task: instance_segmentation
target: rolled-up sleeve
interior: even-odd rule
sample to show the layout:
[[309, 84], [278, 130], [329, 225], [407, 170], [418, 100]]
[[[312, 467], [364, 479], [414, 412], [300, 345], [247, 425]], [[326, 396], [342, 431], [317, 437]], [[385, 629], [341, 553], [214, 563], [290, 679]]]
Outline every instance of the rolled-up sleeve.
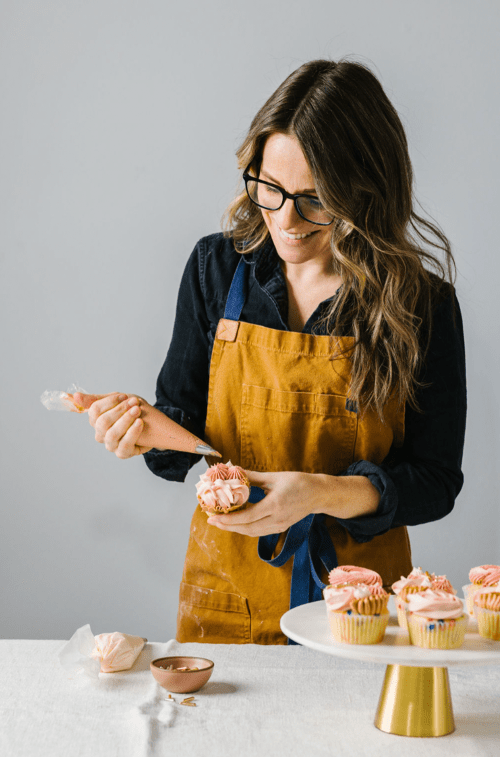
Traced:
[[387, 459], [379, 466], [364, 460], [354, 462], [343, 474], [366, 476], [382, 495], [377, 512], [372, 515], [349, 519], [337, 519], [358, 542], [364, 542], [397, 526], [413, 526], [440, 519], [450, 513], [463, 484], [462, 463], [466, 416], [466, 378], [463, 327], [459, 305], [454, 293], [439, 304], [434, 314], [431, 339], [417, 399], [421, 412], [406, 407], [405, 438], [402, 447], [392, 450]]

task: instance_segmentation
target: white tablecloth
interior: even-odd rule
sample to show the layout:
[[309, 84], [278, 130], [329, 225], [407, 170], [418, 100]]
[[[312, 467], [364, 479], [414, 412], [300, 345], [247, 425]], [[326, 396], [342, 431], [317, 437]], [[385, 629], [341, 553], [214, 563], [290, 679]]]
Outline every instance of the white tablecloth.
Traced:
[[[454, 667], [449, 673], [456, 726], [454, 734], [434, 739], [405, 738], [380, 732], [373, 723], [385, 670], [384, 665], [339, 659], [300, 646], [279, 646], [148, 643], [131, 671], [100, 675], [99, 680], [66, 673], [56, 656], [64, 641], [5, 640], [0, 642], [0, 754], [4, 757], [152, 757], [161, 755], [198, 757], [334, 757], [422, 755], [424, 747], [426, 756], [469, 757], [500, 754], [500, 667]], [[194, 654], [214, 660], [215, 670], [209, 683], [195, 695], [197, 708], [179, 705], [185, 695], [174, 695], [176, 702], [167, 701], [168, 693], [156, 684], [149, 670], [150, 659], [175, 654]]]

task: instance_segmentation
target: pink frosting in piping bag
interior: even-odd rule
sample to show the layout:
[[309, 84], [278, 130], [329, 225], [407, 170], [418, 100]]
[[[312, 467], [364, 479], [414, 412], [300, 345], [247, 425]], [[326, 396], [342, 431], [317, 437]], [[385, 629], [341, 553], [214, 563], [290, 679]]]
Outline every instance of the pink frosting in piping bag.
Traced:
[[130, 635], [117, 632], [101, 634], [95, 637], [96, 646], [91, 656], [101, 661], [101, 672], [109, 673], [123, 670], [127, 670], [131, 668], [144, 646], [145, 639], [140, 637]]

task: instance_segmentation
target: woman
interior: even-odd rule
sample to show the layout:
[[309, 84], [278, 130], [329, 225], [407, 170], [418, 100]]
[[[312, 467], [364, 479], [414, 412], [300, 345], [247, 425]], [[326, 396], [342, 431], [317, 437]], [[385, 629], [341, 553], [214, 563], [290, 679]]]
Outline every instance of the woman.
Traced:
[[[465, 426], [465, 363], [460, 313], [449, 278], [454, 264], [448, 240], [437, 228], [414, 213], [412, 202], [412, 173], [403, 126], [375, 76], [360, 63], [318, 60], [303, 65], [286, 79], [255, 117], [237, 156], [246, 187], [227, 210], [227, 232], [201, 239], [190, 258], [182, 280], [172, 341], [157, 383], [157, 401], [154, 408], [140, 398], [110, 395], [94, 403], [88, 414], [99, 441], [121, 458], [143, 453], [150, 470], [168, 480], [182, 481], [198, 456], [143, 446], [141, 439], [145, 423], [154, 440], [155, 414], [165, 413], [200, 436], [227, 459], [248, 469], [256, 503], [240, 512], [208, 518], [198, 506], [193, 518], [180, 595], [177, 637], [179, 641], [286, 643], [278, 620], [289, 607], [318, 598], [328, 570], [339, 564], [363, 565], [381, 573], [386, 587], [412, 568], [406, 527], [438, 519], [450, 512], [462, 485], [461, 461]], [[444, 252], [444, 266], [422, 243]]]

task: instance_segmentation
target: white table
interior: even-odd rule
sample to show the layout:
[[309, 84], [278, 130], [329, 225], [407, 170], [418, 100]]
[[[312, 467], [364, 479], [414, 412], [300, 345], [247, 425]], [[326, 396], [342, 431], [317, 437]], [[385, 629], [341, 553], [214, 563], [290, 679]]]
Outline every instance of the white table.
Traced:
[[[443, 738], [422, 740], [391, 735], [377, 730], [373, 724], [374, 704], [377, 700], [385, 671], [381, 664], [337, 658], [305, 647], [160, 643], [148, 643], [131, 671], [101, 675], [96, 682], [81, 675], [70, 676], [60, 665], [56, 654], [64, 642], [27, 640], [0, 641], [0, 754], [4, 757], [188, 757], [334, 757], [382, 757], [414, 755], [438, 756], [470, 757], [500, 754], [500, 667], [456, 667], [449, 670], [457, 731]], [[196, 709], [179, 705], [183, 695], [174, 695], [176, 703], [167, 702], [168, 693], [157, 685], [148, 670], [151, 658], [177, 654], [195, 654], [213, 659], [216, 668], [209, 683], [195, 695]]]

